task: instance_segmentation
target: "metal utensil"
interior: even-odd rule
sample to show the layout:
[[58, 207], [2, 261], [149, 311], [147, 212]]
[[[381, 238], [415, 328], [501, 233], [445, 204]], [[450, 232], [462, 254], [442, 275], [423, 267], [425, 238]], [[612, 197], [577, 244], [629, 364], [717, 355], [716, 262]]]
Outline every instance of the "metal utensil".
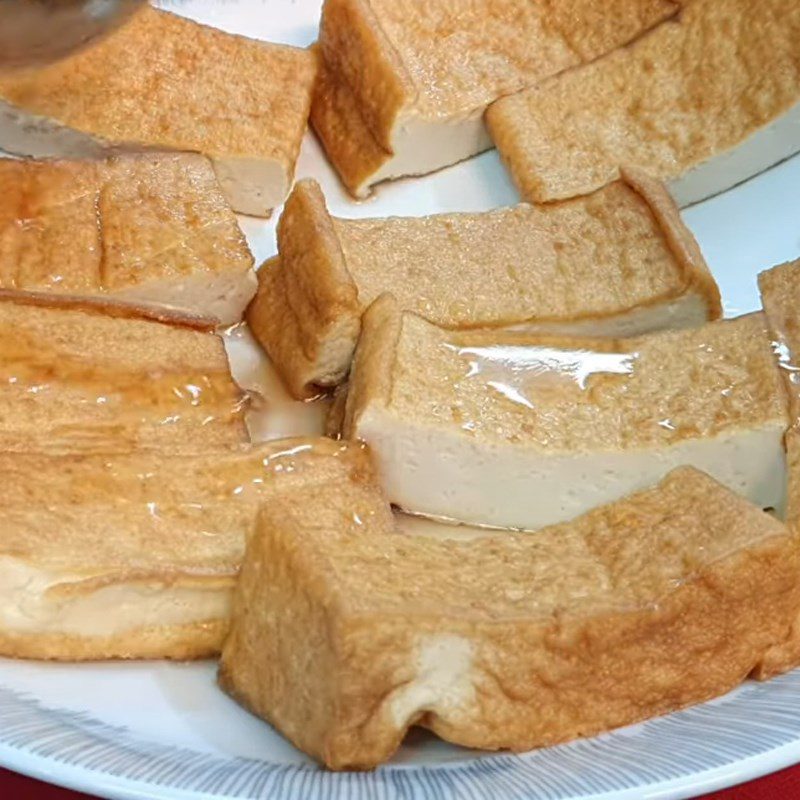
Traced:
[[132, 14], [146, 4], [146, 0], [0, 0], [0, 69], [12, 69], [46, 64], [65, 57], [90, 44], [118, 27], [128, 20]]

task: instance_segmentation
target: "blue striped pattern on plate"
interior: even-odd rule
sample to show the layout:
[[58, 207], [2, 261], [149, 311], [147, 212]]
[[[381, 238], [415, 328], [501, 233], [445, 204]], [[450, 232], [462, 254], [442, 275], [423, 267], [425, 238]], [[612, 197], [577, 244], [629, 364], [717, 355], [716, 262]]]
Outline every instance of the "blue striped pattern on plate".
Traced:
[[[760, 758], [768, 771], [800, 757], [800, 670], [764, 684], [750, 683], [719, 700], [590, 739], [520, 755], [494, 755], [436, 766], [388, 765], [372, 773], [330, 773], [318, 768], [242, 758], [227, 758], [137, 738], [125, 728], [116, 728], [82, 713], [42, 706], [33, 698], [0, 686], [0, 760], [12, 767], [28, 760], [41, 765], [48, 762], [89, 771], [101, 777], [110, 796], [160, 798], [185, 797], [216, 797], [229, 799], [314, 800], [392, 800], [403, 798], [530, 800], [571, 800], [594, 797], [687, 797], [692, 786], [707, 789], [748, 775], [742, 760]], [[784, 759], [763, 760], [764, 755], [785, 753]], [[718, 778], [729, 767], [728, 781]]]

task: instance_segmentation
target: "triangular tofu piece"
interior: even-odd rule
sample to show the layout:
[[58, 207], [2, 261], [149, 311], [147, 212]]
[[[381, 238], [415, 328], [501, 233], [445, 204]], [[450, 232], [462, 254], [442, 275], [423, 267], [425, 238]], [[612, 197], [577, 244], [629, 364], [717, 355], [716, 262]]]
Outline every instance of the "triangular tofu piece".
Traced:
[[211, 331], [211, 322], [98, 301], [78, 300], [48, 295], [0, 291], [0, 450], [19, 452], [123, 452], [144, 448], [168, 452], [193, 452], [240, 443], [248, 440], [244, 419], [247, 398], [232, 378], [222, 339]]
[[800, 151], [800, 5], [794, 0], [691, 0], [676, 19], [659, 26], [635, 42], [585, 66], [567, 72], [493, 104], [485, 115], [489, 131], [524, 198], [532, 202], [554, 201], [590, 192], [618, 178], [620, 165], [637, 165], [670, 182], [670, 189], [682, 207], [729, 188]]
[[252, 256], [207, 158], [193, 154], [140, 154], [99, 160], [65, 161], [0, 160], [0, 289], [42, 291], [79, 296], [101, 296], [141, 305], [146, 304], [217, 319], [222, 325], [237, 322], [256, 289]]
[[672, 468], [685, 464], [699, 467], [761, 507], [783, 508], [785, 469], [783, 436], [787, 423], [786, 398], [761, 313], [682, 331], [664, 332], [626, 340], [567, 339], [478, 332], [448, 332], [401, 310], [385, 295], [368, 309], [351, 373], [344, 436], [366, 440], [376, 458], [390, 501], [409, 511], [476, 524], [528, 529], [563, 521], [656, 481]]
[[85, 51], [46, 67], [6, 73], [0, 79], [0, 148], [19, 155], [77, 157], [102, 154], [111, 149], [152, 149], [200, 152], [211, 158], [223, 190], [233, 209], [241, 213], [264, 216], [284, 199], [291, 184], [300, 144], [306, 126], [316, 65], [315, 55], [308, 51], [236, 36], [147, 6], [125, 26]]
[[119, 658], [197, 658], [217, 653], [227, 630], [231, 592], [258, 509], [285, 491], [296, 492], [330, 484], [331, 490], [348, 481], [368, 483], [374, 475], [364, 447], [325, 439], [293, 439], [250, 448], [190, 456], [138, 453], [128, 455], [51, 457], [39, 454], [0, 454], [0, 588], [0, 656], [72, 660]]
[[265, 507], [248, 546], [234, 601], [231, 633], [224, 646], [220, 670], [220, 685], [242, 704], [271, 723], [301, 749], [333, 769], [371, 768], [391, 757], [410, 726], [419, 725], [452, 742], [474, 748], [526, 750], [604, 731], [707, 700], [733, 688], [758, 666], [766, 650], [785, 633], [799, 601], [800, 552], [783, 525], [700, 472], [687, 468], [673, 471], [660, 484], [564, 524], [532, 534], [497, 533], [471, 541], [440, 541], [396, 532], [388, 504], [374, 487], [353, 484], [292, 493]]
[[539, 207], [525, 204], [484, 213], [454, 213], [415, 218], [341, 219], [330, 216], [317, 183], [301, 180], [286, 203], [278, 228], [279, 261], [265, 263], [259, 272], [259, 293], [248, 310], [249, 325], [296, 396], [305, 397], [342, 380], [348, 372], [364, 309], [384, 292], [394, 294], [403, 310], [416, 312], [431, 322], [452, 329], [497, 328], [566, 334], [629, 336], [663, 328], [696, 326], [721, 315], [719, 292], [696, 243], [662, 184], [633, 169], [616, 183], [586, 198]]

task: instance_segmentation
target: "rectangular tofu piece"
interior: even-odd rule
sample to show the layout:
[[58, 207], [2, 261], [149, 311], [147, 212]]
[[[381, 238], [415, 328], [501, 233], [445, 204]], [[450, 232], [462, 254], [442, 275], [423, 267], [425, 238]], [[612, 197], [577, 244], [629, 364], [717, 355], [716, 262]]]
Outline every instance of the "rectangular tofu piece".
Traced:
[[75, 300], [61, 296], [0, 291], [0, 450], [19, 452], [36, 451], [69, 453], [122, 452], [144, 448], [167, 452], [194, 452], [248, 441], [245, 420], [246, 396], [232, 378], [222, 339], [211, 331], [212, 322], [101, 301]]
[[218, 653], [228, 626], [231, 594], [246, 542], [260, 506], [286, 491], [298, 491], [349, 480], [368, 482], [373, 476], [365, 448], [325, 439], [296, 439], [236, 450], [186, 456], [141, 453], [103, 456], [56, 456], [0, 453], [0, 527], [0, 656], [66, 660], [122, 658], [197, 658]]
[[224, 326], [238, 321], [256, 289], [253, 259], [235, 217], [221, 191], [210, 162], [203, 155], [175, 153], [130, 155], [83, 161], [41, 161], [0, 159], [0, 288], [63, 293], [78, 296], [102, 296], [139, 305], [146, 304], [217, 319]]
[[800, 592], [796, 577], [800, 553], [786, 527], [702, 473], [686, 467], [669, 474], [658, 486], [595, 510], [574, 521], [532, 534], [497, 533], [471, 541], [440, 541], [396, 532], [387, 502], [373, 489], [352, 485], [317, 494], [289, 493], [264, 509], [248, 546], [233, 604], [231, 632], [224, 646], [219, 675], [221, 686], [246, 707], [272, 724], [301, 749], [332, 769], [369, 769], [390, 758], [411, 725], [428, 728], [444, 739], [470, 748], [527, 750], [623, 726], [726, 693], [757, 668], [765, 652], [788, 629]]
[[76, 157], [101, 154], [111, 149], [150, 149], [200, 152], [211, 158], [222, 188], [235, 212], [263, 216], [282, 201], [290, 189], [301, 140], [306, 128], [317, 58], [309, 51], [257, 41], [202, 25], [177, 15], [146, 7], [119, 31], [72, 57], [48, 66], [0, 75], [0, 147], [18, 155]]
[[[800, 260], [780, 265], [761, 273], [758, 278], [764, 310], [772, 337], [776, 360], [788, 395], [789, 425], [785, 438], [787, 457], [787, 499], [785, 519], [796, 535], [800, 524], [800, 377], [800, 314]], [[800, 610], [786, 641], [771, 651], [762, 668], [762, 676], [767, 677], [784, 672], [800, 665]]]
[[566, 334], [627, 336], [664, 328], [696, 326], [721, 315], [719, 292], [697, 244], [662, 185], [633, 169], [619, 181], [586, 198], [544, 206], [521, 205], [484, 213], [443, 214], [417, 218], [341, 219], [330, 216], [317, 183], [306, 180], [295, 185], [278, 225], [279, 262], [266, 263], [259, 272], [259, 292], [247, 312], [249, 325], [296, 397], [308, 396], [342, 381], [349, 369], [363, 311], [383, 292], [392, 293], [404, 310], [416, 312], [433, 323], [450, 329], [497, 328]]
[[486, 107], [497, 98], [533, 84], [546, 77], [595, 58], [626, 43], [678, 12], [680, 3], [669, 0], [614, 0], [600, 4], [587, 0], [553, 3], [521, 3], [517, 0], [477, 0], [456, 3], [435, 0], [325, 0], [318, 39], [321, 63], [311, 108], [311, 123], [347, 189], [356, 197], [365, 196], [372, 185], [391, 178], [429, 173], [467, 158], [492, 147], [482, 119]]
[[681, 207], [696, 202], [732, 187], [800, 150], [800, 4], [793, 0], [692, 0], [675, 20], [662, 24], [635, 42], [596, 61], [499, 100], [486, 113], [487, 126], [523, 197], [532, 202], [561, 200], [590, 192], [618, 178], [620, 164], [638, 165], [670, 183], [670, 189]]
[[344, 427], [345, 437], [363, 439], [373, 451], [390, 501], [404, 510], [473, 524], [530, 529], [567, 520], [656, 481], [673, 468], [687, 463], [703, 470], [762, 508], [783, 508], [785, 469], [783, 437], [787, 424], [785, 391], [775, 366], [763, 314], [710, 323], [698, 329], [664, 332], [626, 340], [565, 339], [509, 334], [446, 331], [404, 312], [386, 295], [367, 310], [351, 374]]

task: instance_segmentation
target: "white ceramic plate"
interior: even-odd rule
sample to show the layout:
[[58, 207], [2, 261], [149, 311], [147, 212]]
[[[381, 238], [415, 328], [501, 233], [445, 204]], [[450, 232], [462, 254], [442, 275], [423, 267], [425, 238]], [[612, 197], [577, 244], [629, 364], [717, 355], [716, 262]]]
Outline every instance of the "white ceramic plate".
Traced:
[[[424, 733], [413, 733], [391, 764], [371, 774], [331, 774], [319, 769], [265, 724], [247, 714], [214, 687], [214, 664], [138, 663], [134, 664], [54, 665], [0, 660], [0, 765], [59, 784], [109, 798], [325, 800], [464, 799], [595, 800], [691, 797], [770, 772], [800, 760], [800, 670], [765, 684], [750, 683], [711, 703], [591, 739], [522, 755], [486, 755], [451, 747]], [[745, 184], [684, 212], [720, 284], [728, 315], [755, 310], [759, 304], [755, 278], [759, 270], [800, 255], [800, 219], [796, 194], [800, 181], [800, 157], [796, 157]], [[517, 202], [517, 195], [493, 152], [429, 177], [383, 186], [372, 200], [356, 205], [343, 193], [314, 140], [308, 137], [300, 159], [298, 176], [314, 176], [322, 185], [333, 213], [344, 216], [417, 215], [460, 210], [485, 210]], [[315, 39], [320, 0], [179, 0], [161, 4], [230, 31], [305, 46]], [[242, 330], [229, 337], [229, 348], [237, 377], [246, 387], [259, 389], [271, 399], [270, 409], [252, 422], [257, 437], [316, 432], [321, 422], [321, 407], [290, 402], [281, 391], [264, 358]], [[258, 261], [274, 253], [275, 215], [271, 221], [242, 218], [242, 224]]]

